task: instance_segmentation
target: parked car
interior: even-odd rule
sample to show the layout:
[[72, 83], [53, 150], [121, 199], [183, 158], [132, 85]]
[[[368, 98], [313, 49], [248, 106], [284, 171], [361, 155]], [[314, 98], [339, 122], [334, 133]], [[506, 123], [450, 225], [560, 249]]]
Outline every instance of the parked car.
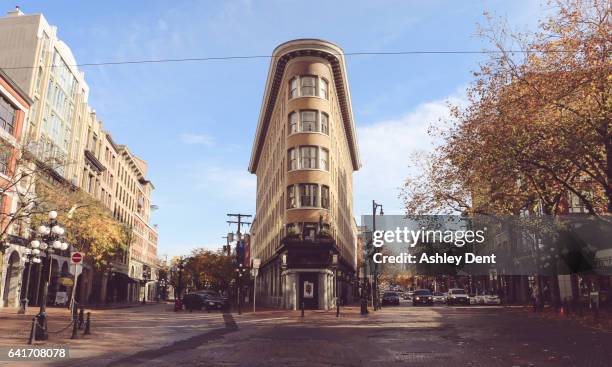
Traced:
[[397, 292], [391, 291], [385, 291], [383, 295], [382, 300], [382, 304], [383, 306], [388, 304], [399, 305], [400, 303], [399, 296]]
[[411, 300], [411, 294], [414, 292], [410, 291], [406, 291], [401, 295], [402, 299], [407, 300]]
[[183, 302], [185, 309], [190, 311], [195, 310], [201, 310], [205, 307], [207, 310], [216, 309], [229, 309], [229, 301], [226, 297], [221, 297], [217, 292], [209, 290], [205, 290], [203, 291], [199, 291], [193, 292], [188, 294], [183, 297]]
[[498, 295], [490, 294], [481, 294], [483, 295], [478, 295], [474, 298], [476, 298], [476, 302], [477, 304], [488, 305], [497, 305], [501, 304], [501, 300], [499, 296]]
[[444, 293], [440, 292], [434, 292], [433, 295], [433, 299], [434, 303], [445, 303], [446, 301], [446, 296]]
[[459, 304], [469, 305], [470, 303], [470, 298], [466, 291], [464, 289], [460, 288], [453, 288], [448, 290], [446, 301], [448, 305], [452, 305]]
[[413, 302], [413, 306], [416, 306], [422, 304], [429, 305], [433, 305], [434, 299], [433, 301], [433, 296], [430, 290], [426, 289], [421, 289], [414, 291], [412, 302]]

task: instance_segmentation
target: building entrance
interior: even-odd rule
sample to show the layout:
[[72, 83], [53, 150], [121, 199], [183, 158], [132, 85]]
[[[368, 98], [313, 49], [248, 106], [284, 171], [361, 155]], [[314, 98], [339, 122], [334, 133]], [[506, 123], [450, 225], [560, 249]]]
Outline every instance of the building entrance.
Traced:
[[298, 310], [300, 307], [302, 302], [304, 302], [304, 309], [318, 309], [319, 290], [318, 279], [318, 273], [315, 272], [311, 273], [299, 273], [299, 299]]

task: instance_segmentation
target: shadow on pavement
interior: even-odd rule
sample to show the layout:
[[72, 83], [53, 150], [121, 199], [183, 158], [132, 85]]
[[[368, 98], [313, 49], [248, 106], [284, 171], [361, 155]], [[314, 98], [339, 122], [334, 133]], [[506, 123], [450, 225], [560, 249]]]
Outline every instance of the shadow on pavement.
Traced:
[[212, 330], [199, 335], [194, 336], [187, 339], [175, 342], [167, 346], [155, 349], [145, 350], [140, 352], [110, 363], [106, 367], [116, 367], [131, 366], [147, 362], [170, 354], [194, 349], [203, 344], [220, 339], [227, 334], [238, 330], [238, 327], [231, 313], [223, 313], [225, 328]]

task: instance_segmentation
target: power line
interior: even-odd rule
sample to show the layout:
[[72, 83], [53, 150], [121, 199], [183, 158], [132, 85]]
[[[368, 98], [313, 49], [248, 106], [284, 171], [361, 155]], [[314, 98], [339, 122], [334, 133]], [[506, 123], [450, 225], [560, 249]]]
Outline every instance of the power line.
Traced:
[[[505, 51], [497, 50], [491, 50], [471, 51], [467, 50], [443, 51], [416, 51], [400, 51], [378, 52], [359, 52], [333, 53], [331, 54], [338, 56], [390, 56], [415, 55], [439, 55], [500, 54], [555, 53], [570, 53], [575, 51], [565, 50], [509, 50]], [[271, 59], [283, 56], [267, 55], [239, 55], [237, 56], [203, 57], [181, 58], [148, 59], [98, 62], [94, 62], [68, 65], [76, 67], [101, 66], [123, 65], [136, 64], [151, 64], [168, 63], [191, 62], [222, 61], [256, 59]], [[17, 66], [15, 67], [0, 67], [5, 70], [24, 69], [30, 69], [36, 66]], [[42, 67], [56, 67], [60, 65], [45, 65]]]

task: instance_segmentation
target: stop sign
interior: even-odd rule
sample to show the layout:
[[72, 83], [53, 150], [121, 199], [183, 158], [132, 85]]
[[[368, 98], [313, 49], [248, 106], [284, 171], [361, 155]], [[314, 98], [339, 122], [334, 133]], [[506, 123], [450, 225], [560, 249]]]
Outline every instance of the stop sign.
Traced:
[[79, 252], [75, 252], [71, 253], [71, 263], [74, 264], [81, 264], [83, 260], [83, 254]]

